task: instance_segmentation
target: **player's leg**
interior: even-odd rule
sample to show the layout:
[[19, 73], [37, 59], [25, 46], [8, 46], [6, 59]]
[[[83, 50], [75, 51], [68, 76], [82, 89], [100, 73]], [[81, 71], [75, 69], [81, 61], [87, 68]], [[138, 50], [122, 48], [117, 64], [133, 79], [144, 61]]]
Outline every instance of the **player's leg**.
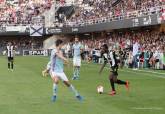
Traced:
[[75, 66], [74, 69], [74, 75], [72, 79], [75, 80], [79, 78], [80, 76], [80, 66]]
[[77, 66], [77, 76], [79, 79], [80, 75], [80, 66]]
[[12, 56], [11, 61], [11, 68], [13, 71], [14, 67], [14, 58]]
[[81, 101], [83, 100], [83, 98], [75, 88], [72, 84], [71, 85], [69, 81], [63, 81], [66, 86], [73, 92], [78, 100]]
[[128, 81], [124, 81], [117, 78], [118, 74], [117, 72], [114, 72], [113, 80], [115, 84], [116, 83], [121, 85], [125, 85], [128, 90], [129, 88], [129, 82]]
[[76, 62], [76, 58], [73, 58], [73, 78], [71, 79], [75, 80], [77, 76], [77, 67]]
[[133, 70], [137, 70], [137, 66], [138, 66], [137, 62], [137, 58], [136, 54], [133, 58]]
[[53, 72], [51, 77], [53, 81], [53, 92], [52, 101], [55, 102], [56, 100], [57, 95], [57, 91], [58, 87], [59, 79]]
[[75, 95], [76, 96], [80, 95], [79, 94], [78, 92], [72, 84], [71, 85], [69, 81], [63, 81], [63, 82]]
[[76, 80], [77, 78], [77, 67], [75, 66], [73, 66], [73, 75], [72, 80]]
[[8, 71], [10, 68], [10, 61], [11, 61], [10, 57], [8, 57]]
[[77, 80], [79, 78], [80, 72], [80, 66], [76, 66], [78, 65], [74, 66], [74, 72], [72, 80]]
[[64, 74], [66, 73], [60, 73], [60, 77], [62, 81], [63, 79], [63, 82], [75, 95], [78, 100], [82, 101], [83, 99], [83, 98], [75, 88], [69, 81], [66, 75]]
[[75, 80], [79, 78], [80, 77], [80, 73], [81, 59], [79, 58], [75, 58], [73, 59], [74, 71], [73, 78], [71, 79]]
[[11, 68], [13, 71], [14, 67], [14, 63], [15, 62], [11, 61]]
[[109, 79], [111, 85], [112, 91], [108, 94], [113, 95], [117, 94], [116, 93], [115, 86], [114, 82], [115, 84], [113, 77], [115, 76], [113, 75], [115, 74], [111, 73], [110, 72]]
[[79, 79], [80, 75], [80, 70], [81, 62], [81, 58], [77, 59], [77, 76]]

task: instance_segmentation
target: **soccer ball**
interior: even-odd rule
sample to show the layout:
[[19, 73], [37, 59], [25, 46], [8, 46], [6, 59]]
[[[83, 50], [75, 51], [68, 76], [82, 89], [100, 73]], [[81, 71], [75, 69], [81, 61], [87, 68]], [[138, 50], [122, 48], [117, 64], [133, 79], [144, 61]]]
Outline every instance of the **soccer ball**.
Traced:
[[103, 92], [103, 88], [104, 90], [103, 86], [99, 85], [98, 87], [97, 85], [97, 92], [100, 94], [104, 93]]

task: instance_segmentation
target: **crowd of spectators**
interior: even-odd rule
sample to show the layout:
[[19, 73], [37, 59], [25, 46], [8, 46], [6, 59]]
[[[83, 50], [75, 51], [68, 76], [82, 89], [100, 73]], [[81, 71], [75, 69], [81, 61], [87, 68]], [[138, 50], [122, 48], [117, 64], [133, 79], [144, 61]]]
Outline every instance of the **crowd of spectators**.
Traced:
[[[10, 42], [11, 42], [14, 47], [16, 51], [18, 51], [22, 52], [24, 50], [32, 50], [32, 49], [36, 50], [43, 49], [43, 44], [44, 38], [39, 38], [41, 40], [38, 40], [38, 38], [29, 38], [25, 37], [26, 38], [20, 37], [22, 38], [1, 38], [0, 41], [0, 52], [1, 52], [5, 51], [6, 49], [7, 44]], [[1, 54], [3, 53], [0, 53]]]
[[52, 4], [52, 0], [10, 0], [12, 1], [8, 0], [9, 1], [4, 0], [0, 0], [0, 26], [12, 25], [10, 24], [14, 25], [23, 24], [28, 25], [26, 24], [31, 24], [31, 21], [33, 17], [41, 16], [41, 15], [45, 10], [49, 10]]
[[[95, 35], [93, 36], [89, 34], [87, 38], [83, 37], [80, 36], [80, 41], [82, 45], [84, 52], [82, 55], [85, 61], [90, 59], [94, 61], [92, 62], [100, 63], [101, 61], [101, 57], [100, 48], [103, 44], [107, 44], [109, 48], [109, 50], [116, 50], [117, 53], [118, 51], [118, 55], [121, 62], [122, 60], [122, 64], [128, 67], [132, 67], [133, 61], [133, 52], [132, 54], [133, 47], [133, 43], [134, 45], [136, 41], [138, 41], [140, 46], [139, 46], [137, 59], [138, 61], [138, 67], [145, 68], [149, 68], [160, 69], [164, 68], [165, 70], [165, 33], [157, 31], [150, 29], [139, 30], [141, 29], [132, 31], [126, 30], [128, 31], [105, 32], [104, 35]], [[1, 38], [0, 41], [0, 51], [3, 52], [8, 42], [12, 42], [16, 50], [28, 50], [35, 49], [33, 50], [39, 49], [43, 49], [43, 44], [44, 38], [40, 38], [40, 40], [37, 39], [39, 38], [28, 39], [30, 38], [13, 38], [9, 39], [5, 38]], [[66, 44], [65, 44], [63, 48], [66, 55], [66, 56], [71, 57], [72, 55], [72, 47], [73, 41], [70, 42]]]
[[[162, 9], [157, 8], [157, 7], [165, 4], [164, 0], [119, 0], [117, 1], [121, 1], [116, 4], [113, 2], [117, 0], [81, 0], [78, 5], [79, 8], [77, 9], [75, 14], [69, 19], [62, 18], [65, 16], [61, 16], [61, 18], [66, 20], [66, 25], [73, 22], [81, 22], [81, 23], [88, 20], [97, 19], [104, 17], [107, 17], [121, 19], [124, 17], [134, 17], [138, 15], [148, 14], [145, 12], [152, 12], [150, 13], [160, 12]], [[0, 25], [9, 25], [26, 24], [30, 24], [32, 23], [32, 19], [33, 17], [42, 16], [43, 12], [50, 9], [53, 3], [55, 3], [54, 0], [5, 0], [0, 0]], [[65, 22], [60, 19], [58, 20], [61, 22], [57, 22], [55, 23]], [[151, 11], [147, 11], [149, 7]], [[142, 13], [137, 11], [142, 10]], [[63, 3], [61, 4], [65, 4], [65, 2]], [[66, 0], [61, 0], [64, 1]]]
[[[132, 56], [133, 44], [138, 40], [140, 45], [137, 58], [138, 62], [138, 67], [144, 68], [165, 69], [165, 33], [156, 31], [148, 30], [144, 30], [146, 31], [137, 31], [121, 32], [117, 32], [107, 33], [107, 35], [103, 37], [100, 37], [92, 39], [87, 39], [81, 40], [82, 45], [83, 43], [84, 53], [83, 58], [88, 61], [89, 57], [95, 62], [99, 63], [101, 59], [100, 48], [100, 46], [106, 43], [109, 47], [109, 50], [116, 50], [118, 53], [119, 51], [118, 55], [124, 65], [128, 67], [132, 67], [133, 63], [133, 54]], [[72, 43], [68, 43], [68, 44], [64, 46], [65, 53], [67, 53], [71, 52], [72, 47]]]
[[155, 13], [161, 13], [163, 9], [163, 8], [159, 6], [165, 5], [165, 2], [161, 0], [121, 0], [116, 4], [113, 2], [117, 0], [83, 0], [82, 4], [81, 4], [79, 9], [78, 12], [75, 13], [70, 20], [67, 20], [66, 25], [74, 25], [77, 23], [83, 23], [86, 21], [91, 21], [96, 20], [105, 21], [107, 17], [108, 18], [114, 20], [118, 20], [120, 19], [136, 17], [144, 15], [149, 15]]

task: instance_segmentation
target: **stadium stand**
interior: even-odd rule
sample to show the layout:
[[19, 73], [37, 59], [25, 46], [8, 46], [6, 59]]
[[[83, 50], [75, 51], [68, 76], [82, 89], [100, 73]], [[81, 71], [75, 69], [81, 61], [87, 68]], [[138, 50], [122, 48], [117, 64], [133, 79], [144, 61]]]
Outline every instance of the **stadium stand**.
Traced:
[[12, 1], [1, 0], [0, 9], [0, 25], [4, 25], [5, 23], [5, 27], [7, 25], [13, 25], [24, 24], [28, 25], [26, 24], [31, 24], [31, 22], [32, 18], [38, 16], [42, 16], [42, 14], [45, 10], [49, 10], [52, 4], [52, 0], [18, 0], [20, 1], [16, 0]]
[[[40, 25], [44, 27], [53, 27], [57, 28], [61, 27], [76, 27], [103, 23], [108, 22], [118, 21], [132, 18], [136, 18], [149, 15], [157, 14], [161, 14], [161, 20], [164, 20], [165, 2], [162, 0], [81, 0], [77, 1], [67, 0], [60, 0], [59, 2], [51, 0], [17, 0], [12, 1], [0, 0], [0, 28], [3, 28], [3, 26], [36, 25]], [[117, 31], [109, 30], [112, 32], [108, 32], [108, 30], [98, 32], [98, 34], [104, 33], [104, 35], [91, 35], [96, 33], [95, 32], [89, 33], [85, 36], [77, 33], [81, 39], [81, 41], [84, 45], [84, 49], [86, 53], [86, 60], [88, 55], [93, 57], [95, 51], [99, 49], [102, 44], [108, 43], [110, 49], [114, 48], [117, 49], [121, 49], [127, 51], [128, 55], [125, 59], [125, 65], [131, 67], [131, 61], [129, 55], [131, 56], [131, 49], [133, 44], [136, 40], [140, 40], [141, 47], [139, 50], [140, 56], [139, 56], [142, 61], [143, 65], [142, 67], [155, 67], [156, 59], [160, 59], [157, 69], [165, 67], [165, 62], [164, 58], [165, 54], [165, 41], [164, 26], [163, 30], [159, 30], [161, 26], [154, 28], [150, 26], [141, 30], [143, 28], [136, 28], [135, 30], [130, 28], [124, 29]], [[0, 50], [3, 51], [7, 43], [8, 42], [12, 41], [19, 51], [20, 50], [31, 49], [33, 46], [33, 49], [43, 49], [43, 43], [45, 39], [50, 36], [43, 37], [39, 40], [36, 38], [32, 38], [21, 36], [17, 37], [12, 38], [8, 37], [0, 38]], [[71, 52], [72, 42], [68, 42], [64, 47], [65, 50], [67, 50], [66, 53]], [[149, 53], [149, 57], [144, 58], [144, 54], [145, 52]], [[144, 61], [147, 59], [148, 65], [144, 65]], [[54, 29], [60, 32], [61, 29]], [[69, 40], [72, 37], [67, 36]], [[49, 15], [49, 14], [53, 12], [53, 15]], [[53, 47], [51, 46], [47, 46], [48, 48]], [[93, 62], [99, 62], [98, 60], [96, 61]], [[49, 41], [52, 43], [52, 40]]]
[[37, 50], [43, 50], [43, 40], [44, 42], [45, 38], [39, 38], [39, 41], [37, 36], [37, 38], [30, 38], [27, 36], [4, 36], [0, 38], [0, 53], [1, 51], [0, 55], [2, 55], [5, 50], [6, 52], [6, 46], [10, 41], [14, 46], [16, 53], [17, 51], [16, 55], [23, 55], [23, 51], [26, 50], [32, 50], [30, 49]]
[[142, 16], [152, 14], [159, 13], [163, 11], [163, 7], [160, 6], [164, 5], [164, 2], [157, 0], [138, 0], [140, 1], [133, 0], [129, 0], [121, 1], [113, 7], [113, 0], [83, 0], [83, 1], [79, 7], [79, 11], [75, 14], [73, 15], [71, 19], [66, 22], [66, 25], [71, 26], [76, 26], [76, 24], [80, 25], [84, 25], [84, 23], [93, 24], [97, 23], [104, 22], [107, 20], [113, 21], [114, 20], [119, 20]]
[[[139, 30], [129, 31], [120, 31], [104, 33], [103, 37], [100, 32], [100, 35], [93, 35], [95, 36], [93, 39], [80, 35], [81, 40], [82, 38], [81, 42], [83, 45], [85, 53], [84, 52], [85, 59], [89, 59], [87, 58], [90, 57], [93, 59], [93, 62], [99, 63], [99, 60], [96, 60], [95, 57], [97, 56], [98, 59], [101, 58], [100, 51], [99, 53], [100, 46], [106, 43], [109, 47], [109, 50], [114, 49], [119, 50], [117, 51], [122, 50], [124, 54], [122, 55], [124, 59], [124, 63], [126, 67], [132, 67], [132, 65], [131, 65], [133, 61], [131, 56], [132, 56], [132, 51], [133, 43], [138, 40], [140, 41], [141, 48], [140, 46], [139, 51], [139, 66], [137, 67], [146, 68], [163, 69], [165, 66], [165, 36], [164, 32], [156, 31], [150, 28], [148, 29]], [[71, 48], [67, 49], [68, 45], [67, 43], [64, 47], [66, 48], [63, 50], [69, 50], [66, 53], [70, 52], [72, 48], [72, 41], [71, 43], [70, 41], [69, 46]], [[97, 54], [96, 56], [95, 53], [97, 50]], [[146, 65], [145, 63], [146, 61]], [[156, 65], [157, 63], [157, 67]]]
[[81, 24], [87, 21], [92, 23], [94, 22], [98, 22], [105, 21], [108, 17], [112, 20], [119, 20], [125, 18], [130, 18], [139, 16], [146, 15], [149, 13], [158, 13], [162, 11], [163, 10], [161, 6], [165, 3], [161, 0], [124, 0], [126, 1], [120, 0], [116, 2], [119, 3], [114, 5], [114, 0], [81, 0], [77, 2], [73, 5], [71, 0], [67, 0], [67, 3], [63, 0], [59, 1], [61, 2], [56, 2], [52, 0], [17, 0], [11, 1], [1, 0], [0, 17], [0, 25], [3, 25], [5, 22], [5, 25], [22, 24], [33, 24], [32, 19], [33, 21], [33, 17], [40, 16], [43, 18], [45, 18], [44, 12], [50, 9], [53, 4], [55, 4], [58, 9], [55, 13], [56, 18], [54, 20], [55, 25], [58, 25], [55, 23], [62, 23], [66, 25], [74, 25], [77, 23], [81, 23]]

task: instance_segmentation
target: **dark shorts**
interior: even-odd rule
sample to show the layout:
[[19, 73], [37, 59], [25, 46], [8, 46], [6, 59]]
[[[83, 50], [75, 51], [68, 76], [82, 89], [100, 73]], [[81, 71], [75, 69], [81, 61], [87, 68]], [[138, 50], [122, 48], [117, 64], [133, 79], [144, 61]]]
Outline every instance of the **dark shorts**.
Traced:
[[114, 71], [111, 71], [113, 77], [114, 76], [118, 76], [118, 72]]
[[88, 51], [84, 51], [84, 54], [87, 55], [90, 53]]
[[155, 62], [159, 62], [159, 59], [156, 59]]
[[9, 62], [14, 60], [14, 58], [12, 57], [8, 57], [8, 60]]
[[163, 66], [163, 70], [165, 70], [165, 63]]

